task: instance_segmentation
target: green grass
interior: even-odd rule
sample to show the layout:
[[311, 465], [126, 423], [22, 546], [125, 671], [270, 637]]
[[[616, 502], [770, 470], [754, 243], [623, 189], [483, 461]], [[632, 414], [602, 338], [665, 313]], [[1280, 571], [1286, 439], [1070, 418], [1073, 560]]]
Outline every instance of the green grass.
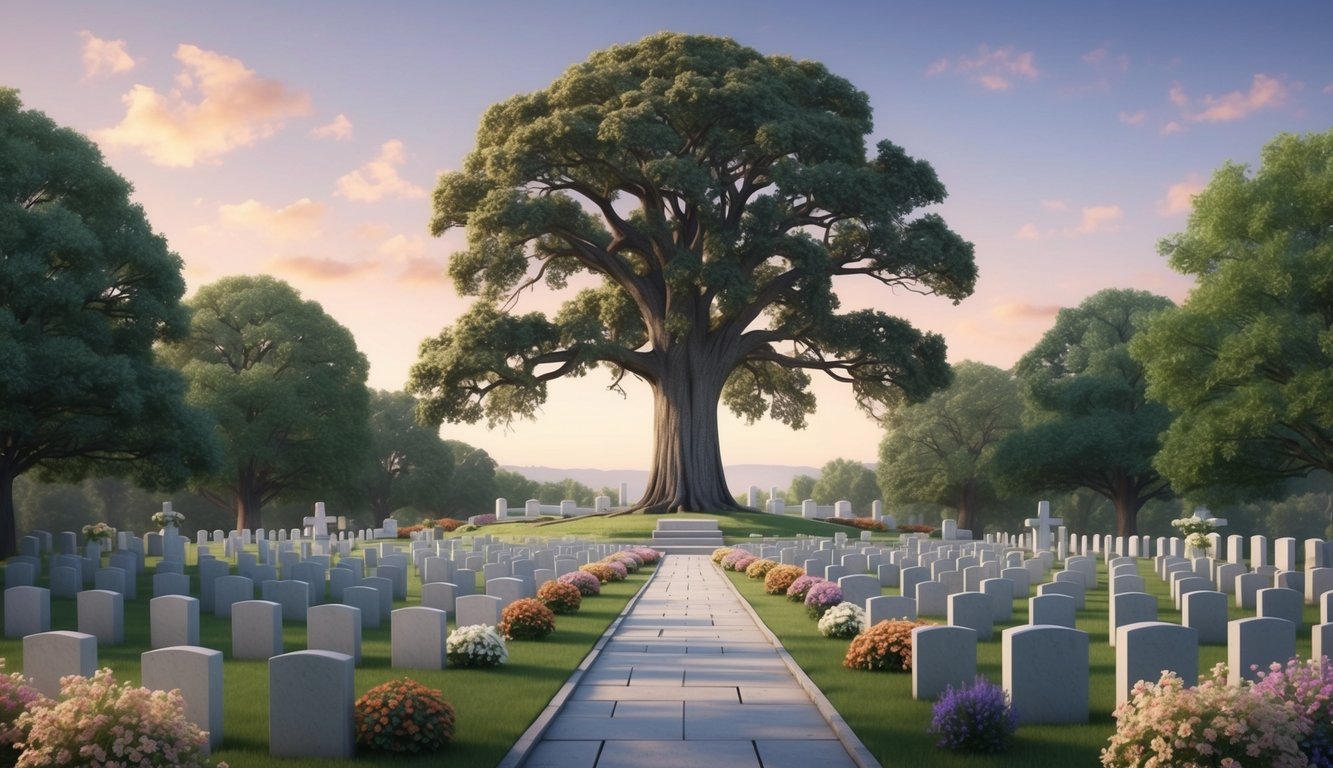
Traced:
[[[389, 624], [362, 632], [362, 661], [355, 674], [357, 695], [385, 681], [409, 675], [428, 687], [439, 689], [458, 712], [455, 740], [440, 753], [413, 758], [360, 751], [353, 765], [370, 767], [439, 765], [442, 760], [457, 766], [495, 766], [543, 709], [652, 572], [647, 567], [624, 582], [603, 585], [601, 596], [584, 598], [579, 613], [557, 616], [557, 631], [543, 641], [509, 641], [510, 663], [494, 669], [392, 670]], [[237, 768], [331, 768], [348, 765], [348, 761], [271, 758], [268, 753], [268, 662], [232, 660], [229, 620], [200, 615], [201, 644], [224, 653], [224, 745], [212, 756]], [[137, 580], [138, 599], [124, 604], [125, 643], [99, 648], [99, 667], [112, 667], [118, 680], [139, 683], [141, 653], [149, 649], [149, 611], [152, 565], [158, 558], [150, 558], [148, 572]], [[52, 600], [52, 629], [76, 630], [77, 619], [74, 600]], [[22, 640], [0, 638], [0, 656], [6, 659], [7, 672], [22, 671]], [[306, 648], [305, 624], [286, 624], [283, 633], [285, 652]], [[409, 600], [395, 602], [395, 608], [419, 604], [420, 583], [414, 573], [409, 575]], [[186, 571], [195, 577], [193, 566]]]
[[[540, 524], [529, 522], [510, 522], [487, 525], [481, 532], [505, 540], [526, 538], [536, 536], [553, 538], [572, 537], [588, 540], [647, 542], [659, 520], [716, 519], [727, 543], [736, 543], [758, 537], [794, 538], [799, 535], [829, 537], [839, 532], [846, 533], [849, 539], [857, 539], [861, 533], [859, 529], [794, 516], [747, 512], [734, 512], [725, 514], [683, 513], [667, 515], [652, 515], [639, 513], [610, 516], [580, 517]], [[877, 533], [874, 539], [884, 541], [896, 539], [896, 535]]]
[[[935, 738], [926, 732], [931, 718], [932, 702], [911, 699], [911, 673], [855, 671], [841, 665], [849, 641], [823, 638], [801, 605], [763, 592], [762, 582], [737, 573], [727, 573], [734, 584], [881, 764], [939, 768], [1018, 766], [1091, 766], [1099, 763], [1099, 753], [1113, 732], [1115, 649], [1108, 645], [1108, 595], [1104, 565], [1099, 561], [1100, 588], [1088, 592], [1085, 607], [1077, 616], [1077, 627], [1089, 634], [1090, 714], [1087, 725], [1027, 725], [1020, 727], [1010, 751], [1000, 755], [960, 755], [935, 747]], [[1013, 622], [996, 625], [992, 640], [978, 642], [977, 672], [998, 684], [1001, 679], [1001, 629], [1026, 624], [1026, 599], [1015, 599]], [[1151, 560], [1140, 560], [1140, 568], [1149, 592], [1159, 597], [1159, 620], [1180, 623], [1180, 614], [1172, 606], [1168, 589], [1152, 570]], [[1318, 606], [1306, 606], [1304, 627], [1298, 632], [1297, 653], [1308, 656], [1310, 650], [1310, 625], [1318, 623]], [[1200, 647], [1200, 672], [1205, 675], [1215, 663], [1226, 661], [1225, 645]], [[1231, 607], [1231, 620], [1253, 615]], [[886, 588], [883, 592], [897, 594], [897, 588]]]

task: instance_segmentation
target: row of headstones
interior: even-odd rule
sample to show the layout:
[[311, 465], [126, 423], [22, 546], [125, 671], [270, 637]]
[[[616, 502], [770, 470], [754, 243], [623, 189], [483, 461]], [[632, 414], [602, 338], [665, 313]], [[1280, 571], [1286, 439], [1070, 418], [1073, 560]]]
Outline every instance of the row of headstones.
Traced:
[[[287, 757], [352, 758], [355, 750], [354, 710], [356, 661], [352, 655], [332, 650], [311, 649], [273, 656], [269, 661], [269, 754]], [[208, 751], [219, 749], [224, 739], [223, 704], [223, 659], [220, 651], [182, 644], [141, 653], [141, 685], [152, 690], [180, 690], [186, 718], [208, 734]], [[51, 698], [59, 696], [61, 675], [93, 675], [98, 665], [97, 638], [81, 632], [53, 631], [24, 637], [24, 674], [35, 688]], [[429, 614], [415, 613], [411, 620], [417, 630], [442, 628], [444, 620]], [[443, 666], [443, 638], [435, 649], [419, 648], [422, 654], [439, 655]], [[397, 662], [400, 648], [395, 642], [393, 653]], [[431, 609], [409, 608], [401, 611], [420, 612]]]

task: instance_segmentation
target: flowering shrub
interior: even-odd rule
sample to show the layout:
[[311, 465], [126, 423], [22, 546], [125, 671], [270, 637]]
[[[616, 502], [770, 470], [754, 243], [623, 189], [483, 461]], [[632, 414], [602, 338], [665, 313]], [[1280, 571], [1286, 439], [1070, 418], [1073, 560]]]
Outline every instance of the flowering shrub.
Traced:
[[739, 571], [743, 572], [751, 563], [758, 559], [757, 557], [747, 551], [736, 549], [724, 557], [720, 564], [724, 570], [733, 571]]
[[18, 728], [27, 733], [17, 767], [32, 768], [58, 765], [105, 766], [115, 765], [127, 768], [203, 768], [202, 753], [209, 736], [185, 717], [183, 700], [179, 691], [155, 691], [126, 684], [116, 685], [110, 668], [103, 668], [90, 677], [70, 676], [62, 678], [61, 701], [31, 708], [18, 718]]
[[937, 745], [957, 751], [977, 753], [997, 753], [1007, 749], [1018, 726], [1018, 717], [1004, 689], [980, 676], [971, 684], [955, 689], [950, 685], [934, 705], [929, 732], [940, 735]]
[[600, 595], [601, 580], [595, 575], [583, 570], [562, 574], [556, 581], [572, 585], [577, 588], [583, 597]]
[[1201, 518], [1193, 516], [1188, 516], [1172, 520], [1171, 525], [1184, 537], [1187, 544], [1205, 554], [1211, 546], [1211, 541], [1207, 536], [1214, 531], [1214, 525], [1211, 518]]
[[623, 563], [615, 561], [602, 561], [598, 564], [609, 570], [609, 580], [613, 582], [624, 581], [628, 575], [628, 570]]
[[887, 531], [887, 527], [882, 522], [869, 518], [835, 518], [827, 518], [824, 522], [865, 530], [881, 532]]
[[446, 641], [446, 657], [449, 664], [462, 667], [487, 667], [496, 666], [506, 663], [508, 659], [507, 648], [503, 639], [495, 627], [483, 624], [463, 626], [451, 632]]
[[452, 740], [455, 732], [456, 713], [454, 709], [442, 696], [441, 692], [427, 687], [409, 678], [403, 678], [375, 686], [355, 701], [356, 743], [370, 749], [400, 753], [415, 753], [436, 751]]
[[851, 638], [860, 633], [865, 627], [866, 619], [865, 611], [858, 605], [848, 602], [842, 602], [827, 609], [819, 619], [817, 628], [824, 637], [835, 638]]
[[179, 527], [184, 521], [184, 515], [178, 511], [170, 510], [172, 511], [162, 510], [154, 513], [151, 517], [153, 524], [160, 528], [164, 528], [168, 525], [173, 525]]
[[105, 522], [99, 522], [82, 526], [82, 534], [87, 542], [109, 540], [112, 536], [115, 530]]
[[[45, 699], [38, 690], [28, 685], [25, 677], [19, 673], [0, 674], [0, 765], [12, 765], [17, 756], [14, 745], [24, 740], [24, 731], [17, 726], [17, 720], [24, 711], [44, 703]], [[0, 657], [0, 670], [4, 670], [5, 660]]]
[[656, 550], [649, 547], [640, 546], [638, 547], [633, 547], [627, 551], [631, 552], [640, 558], [641, 562], [645, 565], [653, 565], [660, 561], [661, 557], [661, 553]]
[[788, 599], [794, 602], [804, 602], [806, 596], [809, 590], [813, 585], [826, 581], [823, 577], [805, 574], [795, 579], [791, 584], [786, 592]]
[[828, 581], [822, 581], [811, 586], [807, 592], [804, 601], [807, 613], [812, 618], [819, 619], [831, 608], [843, 602], [843, 592], [836, 583]]
[[712, 561], [715, 563], [720, 564], [725, 556], [731, 553], [733, 549], [729, 547], [722, 547], [715, 549], [711, 556]]
[[905, 523], [897, 526], [897, 531], [901, 533], [918, 533], [931, 534], [937, 530], [933, 527], [928, 525]]
[[555, 580], [548, 580], [538, 589], [537, 598], [539, 600], [556, 614], [569, 614], [577, 612], [581, 606], [582, 596], [580, 589], [572, 584]]
[[1297, 715], [1295, 706], [1268, 692], [1255, 690], [1251, 685], [1227, 686], [1224, 664], [1213, 667], [1211, 678], [1202, 679], [1197, 687], [1187, 688], [1176, 674], [1165, 671], [1157, 683], [1141, 681], [1135, 685], [1128, 700], [1115, 708], [1116, 730], [1101, 753], [1101, 764], [1107, 768], [1124, 768], [1146, 765], [1196, 766], [1261, 766], [1276, 768], [1295, 768], [1308, 765], [1299, 743], [1309, 732], [1309, 722]]
[[932, 624], [926, 621], [886, 620], [869, 627], [851, 641], [843, 662], [844, 666], [852, 669], [869, 670], [910, 671], [912, 650], [911, 633], [914, 628]]
[[619, 564], [624, 567], [628, 574], [637, 573], [642, 565], [642, 561], [636, 556], [631, 553], [622, 551], [614, 554], [604, 560], [606, 562]]
[[580, 570], [588, 573], [596, 577], [600, 583], [607, 583], [613, 580], [615, 573], [609, 566], [603, 563], [591, 563], [580, 566]]
[[506, 639], [529, 640], [538, 640], [543, 639], [555, 630], [555, 615], [542, 601], [532, 598], [522, 598], [511, 603], [504, 608], [498, 628]]
[[768, 572], [778, 565], [775, 561], [767, 559], [757, 559], [750, 563], [745, 570], [746, 577], [757, 580], [765, 578]]
[[786, 564], [788, 565], [777, 565], [765, 575], [764, 589], [767, 594], [778, 595], [785, 595], [794, 581], [805, 575], [804, 569], [798, 566]]
[[1293, 704], [1298, 715], [1310, 723], [1310, 730], [1300, 741], [1301, 750], [1314, 768], [1333, 768], [1333, 665], [1322, 659], [1305, 662], [1293, 657], [1285, 667], [1276, 663], [1272, 664], [1267, 672], [1259, 672], [1260, 681], [1253, 686], [1256, 693], [1273, 695]]
[[[455, 531], [467, 526], [466, 521], [452, 518], [427, 518], [422, 520], [420, 524], [408, 526], [398, 526], [398, 539], [409, 539], [415, 534], [432, 527], [446, 533]], [[426, 520], [430, 520], [434, 525], [426, 526]]]
[[436, 521], [433, 519], [428, 517], [422, 519], [419, 524], [420, 528], [425, 529], [432, 529], [436, 527]]

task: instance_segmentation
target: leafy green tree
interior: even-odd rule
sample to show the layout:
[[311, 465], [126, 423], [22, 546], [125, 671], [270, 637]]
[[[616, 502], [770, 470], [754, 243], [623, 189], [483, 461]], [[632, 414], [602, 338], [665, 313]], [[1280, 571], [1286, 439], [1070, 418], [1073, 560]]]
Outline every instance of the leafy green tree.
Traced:
[[447, 488], [453, 469], [453, 455], [435, 430], [422, 426], [416, 419], [416, 399], [405, 392], [373, 391], [370, 396], [369, 415], [370, 447], [362, 488], [365, 498], [369, 501], [374, 523], [377, 527], [398, 508], [406, 506], [428, 508]]
[[803, 474], [794, 476], [785, 495], [786, 503], [790, 505], [798, 505], [807, 499], [813, 499], [814, 490], [818, 479], [812, 476]]
[[497, 463], [486, 451], [456, 440], [446, 440], [445, 445], [450, 448], [455, 463], [452, 480], [435, 509], [443, 515], [460, 519], [473, 515], [492, 513], [497, 494]]
[[522, 506], [528, 499], [540, 499], [542, 484], [519, 473], [503, 469], [496, 469], [494, 474], [495, 498], [505, 498], [512, 507]]
[[105, 164], [97, 146], [76, 132], [58, 126], [41, 112], [24, 110], [15, 90], [0, 88], [0, 559], [17, 551], [14, 479], [37, 468], [43, 477], [76, 480], [88, 474], [132, 474], [143, 485], [173, 487], [218, 459], [206, 416], [186, 407], [181, 375], [155, 360], [153, 344], [182, 336], [188, 330], [188, 314], [180, 303], [184, 290], [180, 259], [152, 229], [141, 207], [131, 202], [131, 185]]
[[189, 383], [189, 402], [214, 416], [225, 455], [220, 470], [195, 477], [196, 490], [222, 508], [234, 510], [237, 530], [262, 527], [262, 508], [281, 494], [299, 497], [347, 491], [361, 475], [370, 437], [368, 429], [367, 359], [360, 353], [350, 332], [323, 311], [318, 303], [303, 300], [290, 285], [267, 276], [231, 276], [201, 288], [188, 303], [194, 312], [188, 338], [164, 348], [162, 357], [182, 372]]
[[1172, 309], [1171, 300], [1139, 290], [1107, 289], [1088, 297], [1078, 307], [1061, 309], [1053, 327], [1018, 363], [1015, 370], [1031, 413], [1031, 424], [1003, 440], [994, 457], [996, 471], [1010, 488], [1028, 491], [1089, 489], [1107, 498], [1115, 507], [1117, 536], [1135, 535], [1138, 510], [1150, 499], [1167, 499], [1172, 493], [1170, 484], [1151, 464], [1159, 448], [1159, 435], [1171, 424], [1172, 416], [1166, 407], [1146, 400], [1142, 366], [1128, 354], [1129, 341], [1144, 327], [1150, 317]]
[[812, 489], [812, 499], [821, 504], [831, 504], [839, 500], [851, 501], [853, 511], [858, 514], [868, 515], [872, 502], [882, 497], [877, 483], [874, 471], [859, 462], [846, 459], [836, 459], [827, 463], [822, 467], [820, 476]]
[[1163, 240], [1159, 247], [1175, 270], [1195, 276], [1196, 286], [1179, 310], [1158, 317], [1130, 348], [1146, 369], [1149, 396], [1180, 414], [1166, 434], [1156, 465], [1182, 491], [1253, 489], [1270, 495], [1281, 490], [1281, 480], [1320, 470], [1333, 473], [1333, 233], [1333, 132], [1303, 136], [1280, 135], [1264, 148], [1259, 170], [1251, 175], [1246, 166], [1228, 163], [1216, 173], [1205, 190], [1198, 195], [1185, 232]]
[[[976, 276], [972, 247], [932, 213], [913, 218], [913, 210], [942, 201], [946, 192], [931, 166], [883, 140], [868, 158], [865, 138], [873, 129], [867, 96], [817, 63], [765, 56], [726, 39], [665, 33], [594, 54], [544, 90], [512, 98], [487, 110], [463, 170], [442, 175], [434, 194], [433, 234], [465, 226], [469, 247], [451, 256], [450, 273], [460, 292], [480, 298], [452, 327], [423, 342], [408, 388], [423, 396], [423, 419], [499, 423], [533, 415], [547, 395], [547, 381], [605, 365], [616, 387], [627, 373], [647, 382], [654, 394], [654, 451], [642, 509], [732, 510], [738, 506], [727, 489], [718, 439], [718, 402], [751, 421], [766, 415], [799, 429], [816, 404], [808, 388], [811, 370], [851, 385], [857, 404], [877, 417], [904, 401], [921, 399], [948, 382], [944, 340], [879, 311], [839, 312], [833, 278], [853, 278], [882, 285], [881, 303], [890, 304], [895, 288], [961, 300], [972, 292]], [[584, 284], [553, 317], [508, 312], [524, 291], [543, 283], [553, 291], [567, 288]]]
[[956, 510], [959, 528], [983, 531], [984, 509], [994, 509], [998, 500], [991, 463], [999, 442], [1022, 426], [1023, 402], [1017, 383], [1010, 374], [990, 365], [967, 361], [954, 366], [954, 381], [948, 388], [931, 396], [928, 400], [902, 408], [889, 422], [886, 435], [881, 444], [877, 476], [890, 502], [898, 504], [925, 500]]
[[591, 507], [594, 499], [594, 491], [589, 487], [571, 478], [566, 478], [559, 481], [542, 482], [538, 497], [544, 504], [557, 504], [565, 500], [574, 500], [579, 506]]

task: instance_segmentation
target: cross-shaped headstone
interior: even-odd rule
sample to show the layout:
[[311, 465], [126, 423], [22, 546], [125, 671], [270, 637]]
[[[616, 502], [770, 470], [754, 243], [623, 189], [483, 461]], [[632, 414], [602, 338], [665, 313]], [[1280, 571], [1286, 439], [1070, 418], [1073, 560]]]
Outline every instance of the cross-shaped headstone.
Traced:
[[303, 525], [307, 526], [311, 528], [313, 537], [317, 541], [327, 541], [329, 536], [328, 526], [334, 521], [325, 515], [325, 506], [323, 502], [317, 502], [315, 505], [315, 515], [311, 517], [307, 517], [303, 518]]
[[1063, 519], [1050, 517], [1050, 502], [1043, 500], [1038, 503], [1038, 517], [1025, 519], [1024, 524], [1032, 529], [1034, 537], [1033, 552], [1036, 553], [1050, 550], [1052, 542], [1052, 528], [1063, 525]]
[[1209, 522], [1214, 529], [1226, 526], [1229, 522], [1225, 519], [1214, 517], [1212, 513], [1205, 507], [1197, 507], [1192, 516], [1197, 519]]

